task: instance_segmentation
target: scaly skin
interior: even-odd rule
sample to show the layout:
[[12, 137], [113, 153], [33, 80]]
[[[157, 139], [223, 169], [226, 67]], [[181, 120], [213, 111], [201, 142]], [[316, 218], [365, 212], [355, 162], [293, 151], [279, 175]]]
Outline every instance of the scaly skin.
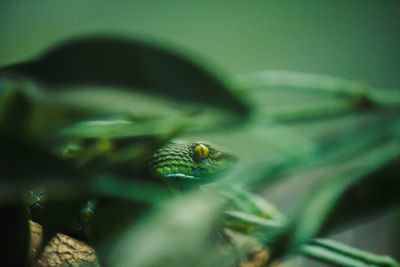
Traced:
[[156, 151], [149, 161], [149, 167], [158, 176], [169, 180], [174, 178], [180, 180], [194, 179], [197, 180], [205, 180], [227, 170], [229, 170], [238, 159], [237, 155], [221, 147], [211, 144], [203, 142], [195, 142], [193, 143], [170, 143]]

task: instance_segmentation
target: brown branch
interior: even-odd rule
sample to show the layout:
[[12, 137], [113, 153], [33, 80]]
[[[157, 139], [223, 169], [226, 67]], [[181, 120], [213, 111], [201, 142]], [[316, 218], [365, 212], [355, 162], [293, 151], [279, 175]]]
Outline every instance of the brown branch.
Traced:
[[[46, 247], [41, 251], [42, 235], [42, 226], [34, 222], [30, 221], [31, 241], [29, 255], [30, 265], [34, 267], [44, 267], [67, 266], [75, 266], [96, 267], [100, 266], [94, 249], [84, 242], [59, 233], [54, 236]], [[42, 251], [40, 255], [37, 254]]]

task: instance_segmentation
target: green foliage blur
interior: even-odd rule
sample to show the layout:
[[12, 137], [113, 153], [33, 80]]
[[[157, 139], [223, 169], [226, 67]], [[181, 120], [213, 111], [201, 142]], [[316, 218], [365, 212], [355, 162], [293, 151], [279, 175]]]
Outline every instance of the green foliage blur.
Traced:
[[[399, 210], [400, 134], [400, 95], [398, 76], [392, 74], [396, 63], [385, 69], [387, 62], [396, 61], [397, 53], [373, 66], [349, 71], [355, 59], [365, 59], [372, 41], [351, 58], [344, 52], [337, 62], [325, 65], [342, 77], [293, 71], [272, 57], [272, 66], [260, 63], [259, 71], [243, 72], [254, 53], [237, 53], [238, 58], [226, 62], [237, 75], [223, 76], [216, 67], [212, 69], [191, 54], [153, 40], [147, 40], [114, 31], [110, 34], [85, 34], [59, 42], [44, 48], [39, 54], [17, 57], [21, 61], [3, 60], [4, 66], [0, 68], [0, 178], [0, 210], [6, 226], [2, 228], [4, 240], [9, 244], [5, 261], [10, 266], [26, 266], [29, 241], [28, 221], [30, 214], [26, 210], [26, 194], [34, 188], [47, 188], [46, 210], [40, 217], [46, 243], [55, 233], [68, 231], [76, 215], [90, 198], [97, 201], [96, 209], [89, 219], [84, 238], [96, 249], [100, 263], [109, 266], [233, 266], [251, 253], [244, 248], [229, 249], [221, 245], [224, 228], [252, 239], [271, 254], [269, 263], [288, 259], [296, 255], [304, 255], [316, 261], [343, 266], [398, 266], [399, 252], [395, 245], [387, 251], [368, 251], [348, 246], [326, 238], [367, 221], [389, 215]], [[147, 159], [166, 142], [207, 140], [235, 151], [241, 157], [237, 166], [211, 184], [176, 192], [148, 173]], [[315, 53], [326, 52], [316, 32], [323, 32], [327, 35], [335, 30], [326, 27], [335, 16], [334, 12], [323, 20], [319, 16], [300, 23], [317, 25], [314, 34], [318, 48]], [[347, 4], [342, 3], [345, 11], [356, 15], [359, 21], [369, 18], [375, 4], [356, 11], [344, 8]], [[291, 22], [287, 21], [278, 32], [291, 28], [300, 15], [295, 15]], [[263, 10], [256, 11], [258, 3], [249, 9], [256, 18], [264, 15]], [[278, 15], [266, 18], [277, 26], [282, 20]], [[293, 63], [299, 63], [304, 55], [285, 47], [297, 56]], [[315, 73], [325, 72], [310, 63], [308, 70]], [[379, 29], [388, 23], [383, 20], [374, 33], [380, 36]], [[335, 26], [345, 27], [352, 24], [345, 20]], [[265, 69], [271, 66], [288, 69], [284, 71]], [[385, 81], [380, 80], [379, 70], [387, 75]], [[400, 233], [397, 225], [387, 232]], [[309, 10], [306, 5], [293, 4], [298, 8]], [[240, 48], [239, 44], [227, 45], [229, 49]], [[373, 73], [370, 81], [361, 77]], [[377, 88], [374, 83], [393, 88]], [[336, 47], [330, 41], [329, 52]], [[9, 4], [10, 10], [20, 3]], [[214, 4], [221, 9], [227, 5]], [[380, 40], [386, 45], [388, 38]]]

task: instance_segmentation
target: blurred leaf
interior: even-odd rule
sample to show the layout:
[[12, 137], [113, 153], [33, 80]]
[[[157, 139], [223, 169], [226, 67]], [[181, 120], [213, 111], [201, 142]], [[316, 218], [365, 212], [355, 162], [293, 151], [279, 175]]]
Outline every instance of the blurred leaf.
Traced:
[[260, 117], [266, 119], [263, 119], [267, 122], [291, 122], [312, 120], [325, 119], [332, 117], [335, 117], [351, 113], [355, 111], [354, 107], [346, 100], [338, 100], [336, 101], [325, 101], [320, 103], [289, 105], [281, 107], [271, 108], [265, 108], [265, 111], [261, 112]]
[[190, 102], [183, 102], [178, 104], [174, 101], [133, 91], [122, 91], [117, 88], [108, 88], [87, 87], [83, 88], [76, 88], [56, 94], [45, 94], [41, 101], [52, 108], [62, 107], [67, 110], [72, 110], [79, 111], [82, 115], [82, 119], [78, 120], [72, 125], [67, 125], [66, 129], [62, 129], [62, 134], [74, 137], [116, 137], [150, 135], [164, 135], [177, 130], [183, 131], [202, 132], [232, 127], [243, 121], [239, 116], [231, 114], [209, 105], [200, 105]]
[[254, 194], [239, 187], [237, 186], [223, 189], [222, 194], [225, 199], [229, 200], [226, 208], [228, 211], [232, 210], [249, 214], [262, 218], [271, 218], [278, 221], [283, 222], [284, 218], [273, 204], [269, 202], [264, 198], [258, 195]]
[[17, 183], [21, 181], [28, 182], [32, 184], [40, 182], [59, 179], [64, 180], [76, 181], [81, 179], [81, 174], [74, 168], [56, 155], [40, 147], [32, 141], [26, 140], [21, 140], [17, 138], [2, 134], [0, 134], [0, 146], [2, 147], [2, 151], [0, 155], [1, 176], [3, 182], [7, 181]]
[[96, 201], [96, 209], [94, 213], [90, 218], [88, 227], [90, 230], [90, 239], [93, 246], [100, 251], [99, 256], [102, 262], [109, 262], [108, 255], [106, 251], [113, 248], [116, 242], [121, 238], [123, 238], [123, 234], [126, 229], [147, 215], [151, 209], [151, 204], [141, 201], [133, 201], [128, 198], [123, 198], [119, 195], [115, 197], [109, 197], [99, 196]]
[[[0, 119], [17, 133], [38, 139], [44, 136], [51, 142], [61, 138], [58, 136], [60, 129], [62, 135], [74, 137], [119, 137], [151, 135], [165, 135], [175, 131], [183, 131], [202, 132], [219, 129], [225, 129], [236, 125], [244, 118], [208, 105], [183, 102], [178, 105], [173, 101], [155, 96], [151, 96], [133, 91], [122, 91], [118, 88], [80, 87], [58, 92], [45, 92], [28, 82], [3, 79], [10, 87], [0, 97]], [[17, 125], [23, 126], [19, 131]], [[18, 112], [12, 110], [16, 108]]]
[[[257, 171], [250, 175], [246, 169], [235, 175], [234, 180], [241, 181], [244, 175], [247, 177], [246, 182], [250, 187], [261, 189], [266, 188], [277, 182], [294, 177], [302, 173], [306, 173], [317, 168], [327, 167], [331, 165], [341, 164], [344, 162], [357, 160], [359, 157], [363, 157], [366, 151], [370, 150], [395, 141], [400, 137], [400, 128], [399, 111], [380, 114], [358, 125], [356, 124], [360, 117], [356, 116], [349, 122], [353, 123], [352, 128], [348, 126], [343, 129], [338, 129], [337, 133], [334, 133], [330, 130], [325, 133], [329, 135], [329, 139], [305, 142], [306, 138], [299, 138], [292, 134], [292, 129], [288, 127], [286, 129], [278, 126], [278, 130], [279, 136], [275, 135], [264, 135], [266, 142], [270, 142], [272, 147], [278, 146], [283, 150], [272, 159], [268, 159], [265, 163], [257, 168]], [[285, 144], [287, 140], [282, 137], [287, 138], [293, 136], [292, 140], [287, 141], [290, 145], [285, 149], [292, 149], [292, 152], [286, 152], [280, 144]], [[324, 131], [319, 126], [314, 129]], [[343, 123], [339, 123], [337, 125], [339, 128]], [[262, 130], [258, 136], [262, 137]], [[275, 124], [271, 124], [272, 129]], [[377, 167], [380, 165], [373, 165]]]
[[[144, 216], [148, 214], [151, 208], [166, 200], [171, 196], [171, 192], [167, 188], [143, 179], [137, 179], [133, 180], [134, 177], [122, 178], [107, 176], [100, 176], [91, 180], [91, 186], [97, 194], [97, 201], [95, 213], [91, 215], [88, 227], [90, 231], [90, 240], [95, 247], [105, 248], [117, 240], [127, 227], [135, 223]], [[99, 257], [104, 257], [100, 253]]]
[[38, 59], [3, 68], [1, 73], [16, 74], [32, 78], [48, 85], [53, 90], [61, 90], [60, 86], [72, 86], [82, 84], [93, 84], [123, 87], [153, 95], [157, 95], [175, 101], [187, 101], [217, 106], [237, 114], [245, 115], [249, 113], [249, 109], [226, 88], [224, 84], [209, 73], [190, 61], [165, 49], [145, 42], [114, 37], [96, 36], [98, 37], [85, 38], [69, 41], [54, 48]]
[[[253, 236], [261, 240], [270, 247], [274, 248], [275, 236], [281, 232], [285, 223], [285, 218], [276, 211], [271, 211], [270, 204], [262, 198], [248, 192], [241, 190], [231, 192], [227, 192], [223, 195], [227, 197], [232, 204], [232, 210], [224, 211], [224, 225], [230, 229]], [[387, 256], [376, 255], [372, 253], [347, 246], [338, 242], [326, 239], [314, 239], [299, 247], [298, 252], [312, 258], [330, 264], [345, 266], [364, 266], [368, 265], [389, 266], [398, 266], [399, 264], [393, 259]], [[271, 213], [269, 219], [263, 218], [265, 212]], [[362, 208], [369, 207], [369, 203], [363, 203]], [[260, 208], [253, 209], [251, 203]], [[353, 210], [354, 207], [348, 207], [348, 210]], [[248, 210], [247, 213], [240, 210]], [[333, 218], [338, 218], [334, 214]]]
[[[400, 184], [398, 180], [398, 168], [393, 167], [399, 164], [397, 159], [394, 163], [389, 163], [399, 156], [400, 144], [397, 140], [371, 150], [356, 159], [345, 164], [339, 168], [334, 168], [327, 173], [330, 179], [315, 189], [303, 206], [299, 208], [297, 215], [284, 232], [280, 236], [275, 252], [278, 256], [287, 251], [297, 250], [299, 246], [320, 233], [332, 230], [333, 227], [338, 227], [339, 223], [351, 223], [354, 219], [378, 212], [382, 212], [399, 202], [398, 193], [400, 189]], [[387, 174], [381, 177], [382, 172]]]
[[142, 136], [150, 136], [155, 134], [158, 135], [165, 134], [172, 130], [171, 123], [173, 126], [174, 120], [162, 120], [157, 122], [151, 121], [138, 122], [125, 120], [99, 120], [95, 121], [93, 120], [91, 121], [86, 121], [77, 123], [63, 129], [62, 130], [61, 134], [71, 137], [92, 138], [108, 138]]
[[251, 214], [239, 211], [232, 210], [224, 211], [225, 218], [224, 225], [230, 229], [244, 233], [248, 233], [261, 239], [269, 239], [273, 237], [281, 231], [282, 231], [283, 223], [274, 219], [264, 218]]
[[171, 193], [169, 189], [164, 186], [157, 184], [144, 182], [139, 179], [133, 180], [135, 179], [124, 178], [113, 176], [98, 176], [91, 180], [90, 184], [93, 189], [97, 194], [106, 198], [120, 198], [129, 200], [133, 202], [141, 202], [148, 203], [152, 205], [156, 205], [162, 202], [171, 197]]
[[230, 187], [222, 190], [221, 194], [227, 201], [223, 211], [223, 222], [224, 226], [230, 229], [255, 236], [263, 239], [267, 239], [274, 236], [281, 231], [286, 221], [282, 214], [278, 211], [274, 205], [262, 197], [249, 192], [239, 187]]
[[150, 216], [146, 219], [137, 224], [132, 225], [115, 245], [112, 250], [109, 258], [111, 266], [158, 266], [162, 265], [171, 266], [183, 266], [192, 265], [199, 266], [212, 265], [219, 257], [215, 242], [216, 234], [216, 229], [215, 220], [222, 201], [210, 192], [194, 192], [186, 195], [181, 196], [166, 202]]
[[[37, 86], [30, 82], [0, 77], [0, 81], [6, 86], [0, 94], [0, 123], [3, 131], [7, 131], [11, 134], [19, 137], [39, 140], [39, 138], [44, 136], [49, 137], [51, 132], [54, 136], [54, 131], [72, 121], [81, 119], [89, 116], [93, 116], [93, 111], [91, 114], [86, 110], [79, 110], [70, 106], [60, 105], [50, 100], [45, 101], [45, 94], [39, 90]], [[45, 141], [54, 141], [50, 139]]]
[[30, 101], [26, 95], [19, 91], [13, 90], [8, 87], [8, 90], [3, 92], [0, 96], [0, 126], [3, 132], [8, 132], [8, 134], [20, 136], [26, 132], [27, 125], [29, 121], [30, 117], [31, 105]]
[[0, 232], [4, 245], [2, 249], [2, 265], [7, 266], [26, 266], [28, 262], [28, 258], [30, 234], [28, 221], [25, 209], [20, 200], [6, 206], [2, 205], [0, 206], [0, 210], [2, 221]]
[[280, 86], [288, 88], [299, 88], [312, 90], [315, 92], [330, 93], [338, 96], [355, 95], [359, 94], [365, 87], [363, 83], [351, 81], [327, 75], [304, 73], [299, 72], [272, 70], [263, 70], [265, 71], [260, 71], [241, 75], [237, 77], [236, 82], [250, 88], [271, 87], [275, 87]]
[[313, 239], [309, 244], [305, 245], [300, 249], [302, 253], [306, 254], [308, 256], [319, 260], [329, 264], [334, 264], [340, 266], [354, 267], [375, 266], [379, 266], [396, 267], [400, 265], [392, 258], [388, 256], [382, 256], [371, 253], [348, 246], [332, 240], [324, 239]]
[[373, 88], [362, 82], [357, 82], [328, 75], [276, 70], [265, 70], [256, 72], [239, 75], [234, 82], [238, 84], [238, 88], [242, 90], [246, 87], [248, 91], [255, 90], [265, 90], [265, 88], [283, 90], [281, 89], [298, 90], [308, 90], [314, 93], [325, 94], [336, 97], [343, 97], [357, 99], [363, 98], [368, 99], [374, 103], [380, 105], [385, 105], [400, 104], [400, 90], [395, 89]]
[[378, 169], [369, 173], [359, 181], [346, 188], [336, 203], [334, 208], [325, 219], [323, 227], [320, 231], [322, 233], [327, 232], [338, 225], [351, 224], [355, 219], [366, 217], [372, 214], [386, 212], [389, 208], [399, 207], [400, 201], [399, 195], [398, 193], [400, 189], [400, 182], [398, 178], [400, 173], [400, 158], [396, 158]]
[[400, 90], [381, 89], [373, 88], [359, 82], [355, 82], [327, 75], [313, 74], [285, 71], [268, 70], [240, 75], [234, 82], [241, 93], [246, 94], [260, 120], [268, 121], [290, 122], [323, 119], [330, 117], [353, 113], [357, 111], [376, 109], [386, 109], [400, 105]]

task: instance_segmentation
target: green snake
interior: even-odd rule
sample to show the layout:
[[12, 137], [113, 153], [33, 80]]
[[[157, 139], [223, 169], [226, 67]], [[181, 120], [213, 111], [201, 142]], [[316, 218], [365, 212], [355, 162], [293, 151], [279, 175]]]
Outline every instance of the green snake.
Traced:
[[164, 179], [196, 180], [203, 180], [221, 173], [229, 169], [237, 161], [238, 156], [224, 148], [209, 143], [201, 142], [196, 142], [192, 143], [169, 143], [155, 152], [149, 161], [149, 166], [153, 173]]
[[[180, 143], [176, 142], [170, 142], [153, 153], [153, 154], [148, 160], [148, 167], [151, 173], [165, 182], [169, 185], [182, 184], [182, 183], [192, 185], [192, 183], [207, 183], [213, 178], [230, 169], [238, 161], [238, 156], [234, 153], [222, 147], [205, 142]], [[45, 209], [44, 201], [47, 193], [43, 190], [30, 190], [28, 197], [29, 211], [31, 215], [35, 213], [38, 214]], [[95, 205], [93, 201], [89, 201], [81, 211], [77, 223], [79, 229], [85, 228], [82, 225], [89, 215], [93, 213]]]

